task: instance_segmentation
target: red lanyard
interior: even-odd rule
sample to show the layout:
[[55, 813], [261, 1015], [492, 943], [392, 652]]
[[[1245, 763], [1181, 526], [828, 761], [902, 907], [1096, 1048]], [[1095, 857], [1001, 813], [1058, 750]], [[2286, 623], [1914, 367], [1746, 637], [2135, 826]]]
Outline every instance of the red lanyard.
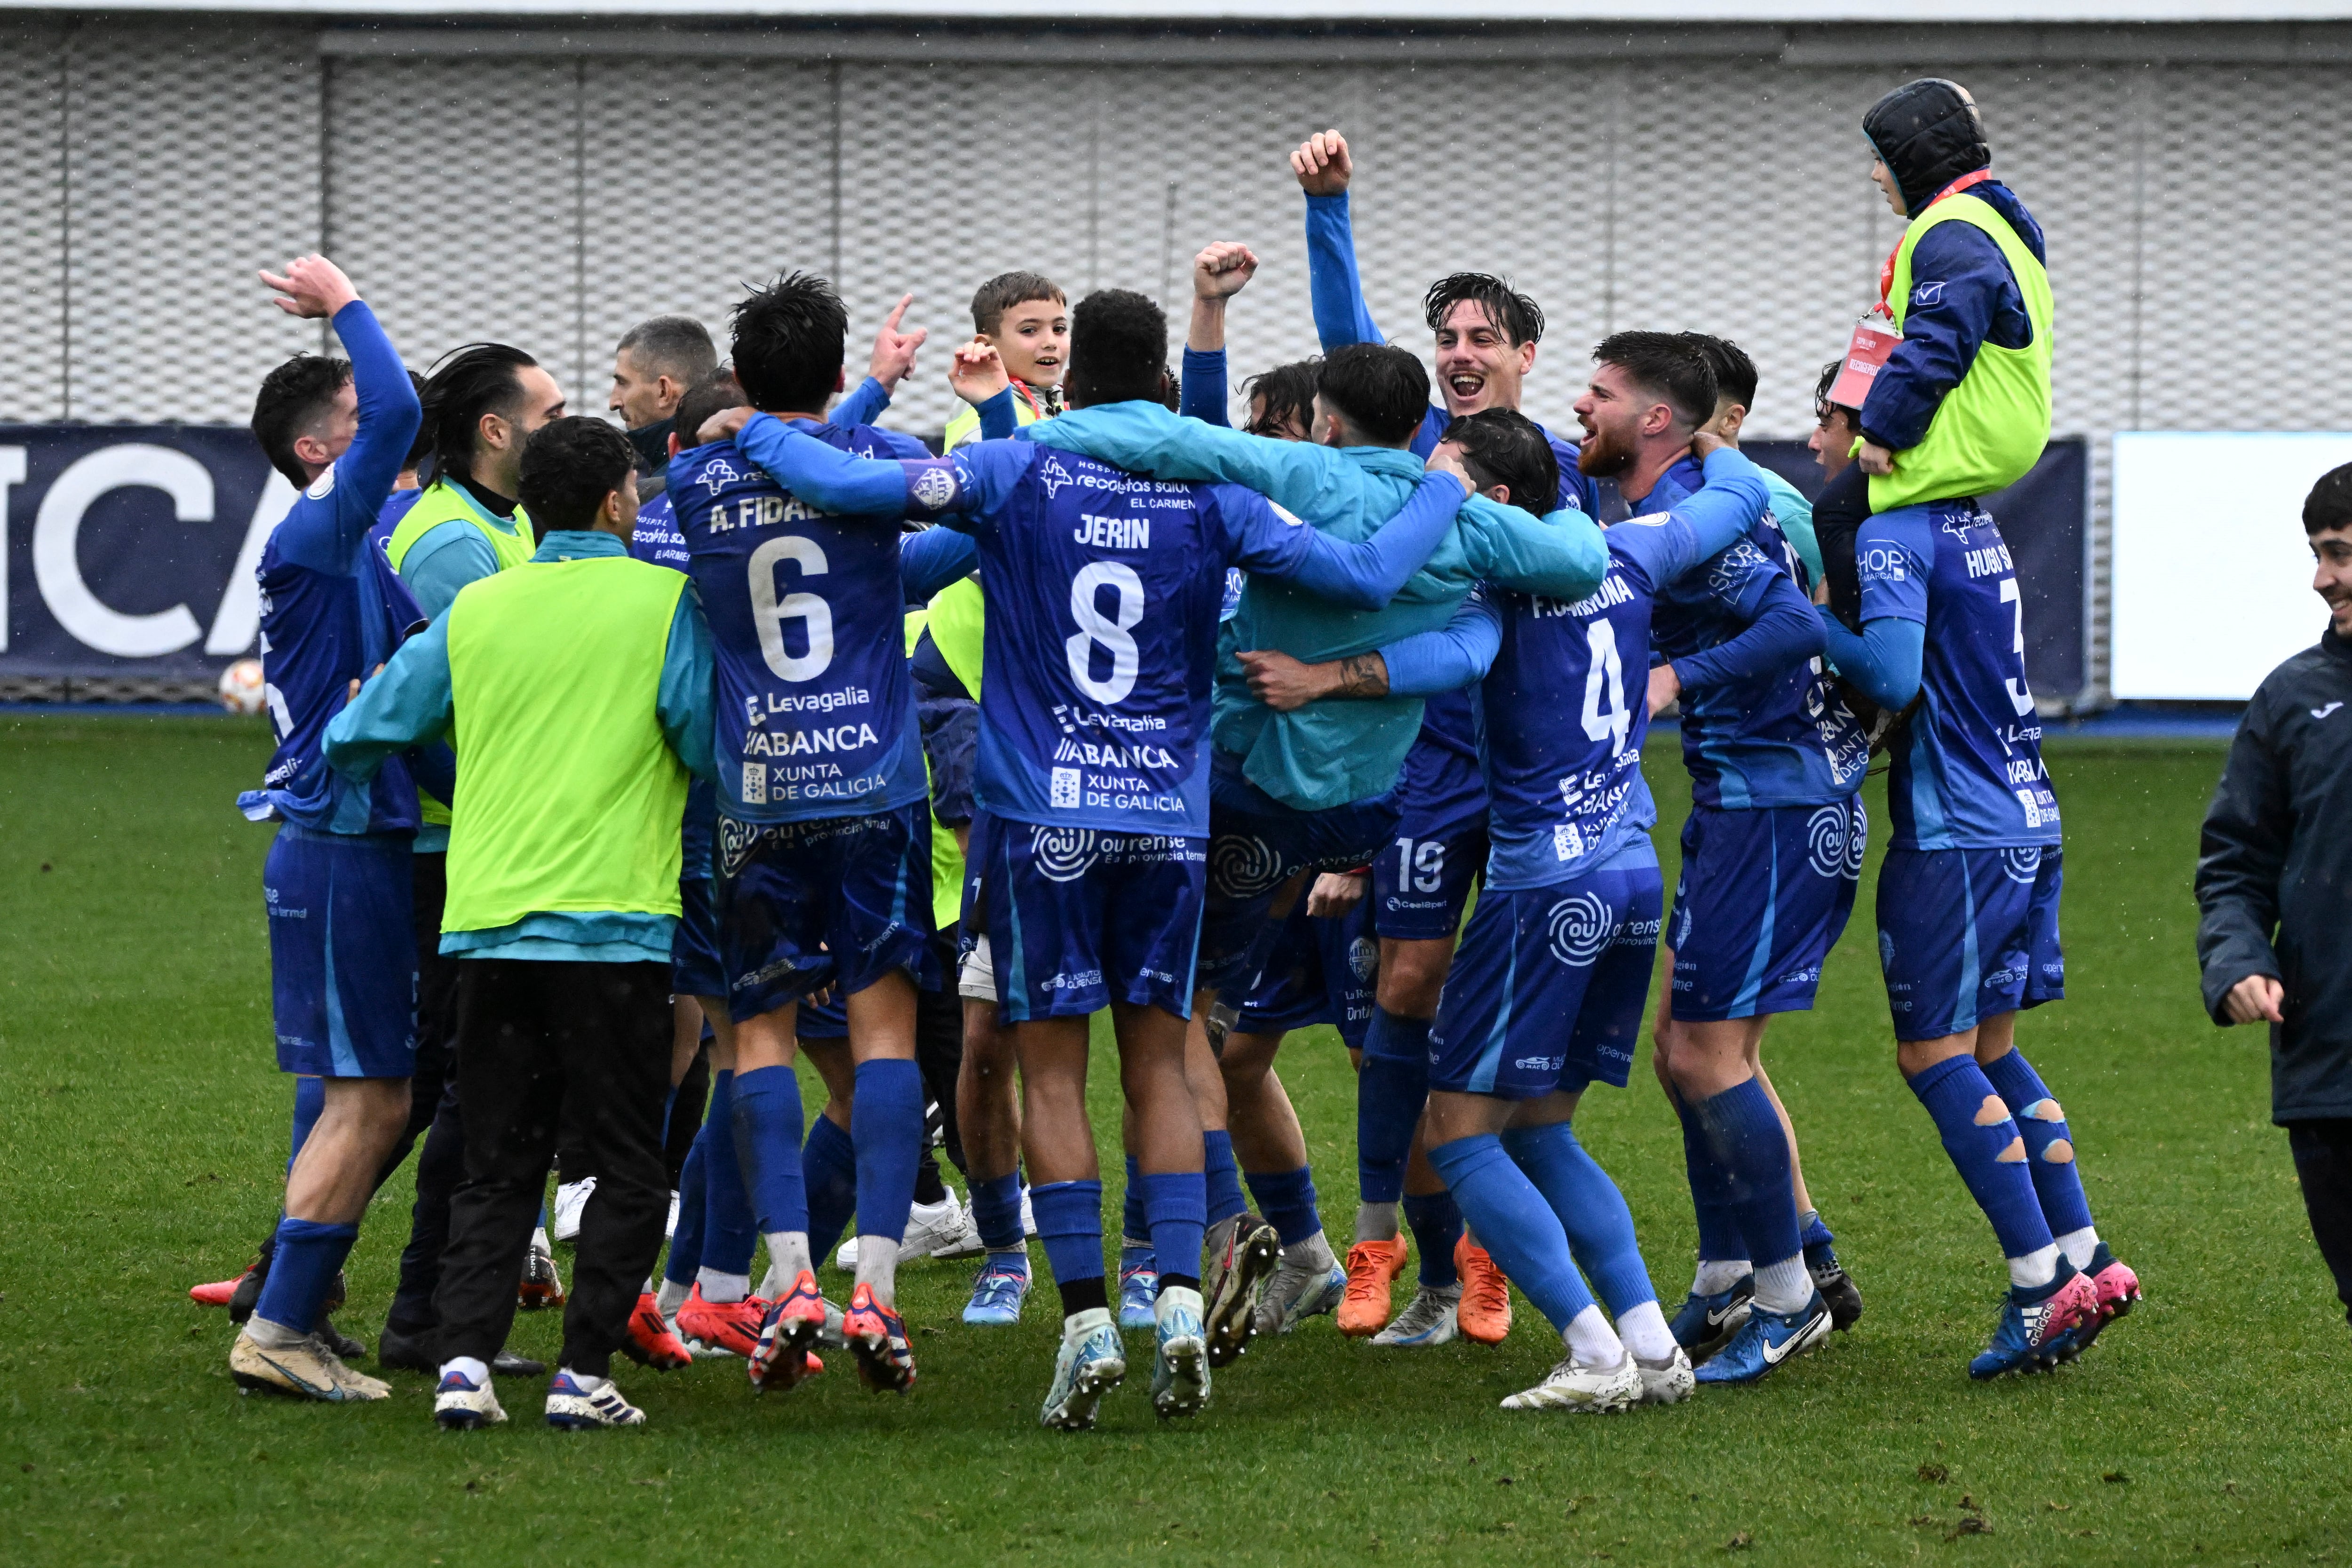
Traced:
[[[1946, 198], [1967, 190], [1975, 185], [1991, 179], [1993, 172], [1988, 167], [1964, 174], [1940, 189], [1922, 209], [1923, 213]], [[1883, 264], [1880, 280], [1880, 299], [1882, 306], [1886, 306], [1892, 286], [1896, 258], [1902, 247], [1899, 241]]]

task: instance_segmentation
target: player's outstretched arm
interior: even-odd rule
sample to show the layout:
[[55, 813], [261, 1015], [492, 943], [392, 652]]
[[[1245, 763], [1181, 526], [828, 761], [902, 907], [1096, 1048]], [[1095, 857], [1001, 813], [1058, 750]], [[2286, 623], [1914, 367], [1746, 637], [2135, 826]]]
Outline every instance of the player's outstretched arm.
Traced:
[[1193, 259], [1194, 303], [1181, 363], [1179, 414], [1218, 426], [1229, 425], [1229, 384], [1225, 342], [1226, 307], [1232, 296], [1244, 287], [1259, 265], [1258, 258], [1244, 245], [1219, 240], [1203, 248]]
[[[1761, 564], [1768, 584], [1748, 623], [1740, 632], [1713, 647], [1658, 668], [1672, 671], [1675, 689], [1696, 690], [1777, 675], [1822, 654], [1826, 643], [1820, 618], [1782, 570]], [[1653, 696], [1658, 695], [1654, 671]]]
[[305, 255], [288, 263], [284, 275], [259, 272], [279, 309], [302, 319], [331, 319], [350, 359], [358, 415], [352, 442], [334, 462], [334, 486], [329, 506], [297, 509], [278, 540], [280, 553], [299, 564], [319, 570], [347, 573], [394, 484], [421, 422], [421, 408], [405, 368], [374, 316], [342, 270], [322, 255]]
[[970, 574], [978, 565], [978, 546], [968, 534], [950, 528], [929, 528], [901, 541], [900, 565], [902, 591], [909, 604], [926, 602], [956, 581]]
[[1326, 352], [1351, 343], [1384, 342], [1364, 300], [1353, 241], [1348, 192], [1352, 174], [1352, 159], [1346, 139], [1335, 129], [1312, 135], [1290, 154], [1290, 163], [1307, 197], [1306, 223], [1311, 304], [1321, 348]]
[[443, 738], [455, 720], [445, 619], [436, 619], [424, 631], [408, 638], [387, 662], [358, 689], [348, 705], [329, 722], [322, 737], [322, 752], [330, 766], [357, 783], [372, 782], [386, 756]]
[[1475, 593], [1458, 606], [1444, 627], [1400, 639], [1375, 651], [1308, 665], [1276, 650], [1244, 650], [1237, 655], [1255, 697], [1277, 711], [1291, 711], [1318, 700], [1427, 696], [1469, 685], [1484, 677], [1500, 648], [1500, 615], [1482, 594]]
[[898, 461], [866, 458], [838, 450], [766, 414], [754, 414], [733, 437], [738, 449], [791, 493], [830, 513], [896, 523], [908, 515], [911, 506], [906, 473]]
[[1433, 470], [1425, 474], [1403, 505], [1362, 542], [1342, 542], [1327, 536], [1250, 490], [1230, 486], [1218, 491], [1221, 504], [1240, 524], [1240, 549], [1231, 556], [1232, 563], [1251, 572], [1279, 577], [1346, 607], [1371, 611], [1382, 609], [1431, 556], [1451, 528], [1467, 489], [1467, 480], [1452, 471]]
[[1920, 509], [1904, 509], [1867, 518], [1852, 542], [1858, 564], [1862, 628], [1858, 635], [1819, 606], [1827, 656], [1842, 676], [1883, 707], [1900, 711], [1920, 690], [1927, 605], [1926, 584], [1934, 562], [1935, 538]]
[[1336, 450], [1310, 442], [1281, 441], [1182, 418], [1154, 404], [1132, 402], [1081, 409], [1028, 427], [1027, 439], [1167, 481], [1236, 483], [1303, 517], [1328, 516], [1354, 500], [1359, 492], [1349, 464]]
[[1840, 674], [1882, 707], [1897, 712], [1919, 692], [1924, 664], [1924, 623], [1886, 616], [1867, 620], [1858, 636], [1816, 607], [1817, 620], [1822, 628], [1827, 658]]
[[667, 744], [690, 773], [709, 783], [717, 783], [715, 742], [715, 669], [710, 635], [698, 594], [690, 581], [680, 595], [675, 610], [656, 692], [656, 718]]

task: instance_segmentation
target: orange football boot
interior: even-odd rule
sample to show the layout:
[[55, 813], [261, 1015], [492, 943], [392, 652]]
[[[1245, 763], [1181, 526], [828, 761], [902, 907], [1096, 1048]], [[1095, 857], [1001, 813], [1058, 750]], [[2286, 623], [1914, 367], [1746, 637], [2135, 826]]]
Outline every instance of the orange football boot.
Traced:
[[634, 1361], [659, 1371], [674, 1370], [690, 1364], [691, 1354], [664, 1320], [653, 1293], [642, 1291], [628, 1321], [626, 1338], [620, 1348]]
[[755, 1392], [789, 1391], [808, 1374], [810, 1363], [817, 1360], [811, 1352], [825, 1324], [825, 1306], [812, 1270], [802, 1269], [784, 1296], [768, 1306], [751, 1354], [746, 1360], [747, 1377]]
[[1463, 1287], [1457, 1311], [1457, 1326], [1465, 1338], [1485, 1344], [1500, 1344], [1507, 1336], [1513, 1321], [1508, 1281], [1486, 1250], [1472, 1242], [1466, 1230], [1454, 1246], [1454, 1261]]
[[723, 1352], [748, 1359], [756, 1348], [768, 1303], [754, 1295], [732, 1303], [714, 1303], [706, 1300], [698, 1282], [676, 1316], [679, 1337], [694, 1340]]
[[1385, 1240], [1370, 1239], [1355, 1243], [1346, 1254], [1347, 1286], [1335, 1317], [1339, 1332], [1349, 1337], [1367, 1337], [1379, 1333], [1391, 1316], [1391, 1282], [1402, 1272], [1408, 1260], [1409, 1246], [1402, 1235]]

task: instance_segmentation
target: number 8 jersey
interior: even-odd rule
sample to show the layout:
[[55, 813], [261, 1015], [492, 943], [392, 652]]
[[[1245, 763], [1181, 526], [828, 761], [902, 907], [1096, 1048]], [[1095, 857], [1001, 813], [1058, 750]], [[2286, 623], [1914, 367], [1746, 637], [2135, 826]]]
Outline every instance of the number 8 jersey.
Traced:
[[[928, 784], [905, 657], [899, 529], [896, 522], [828, 515], [793, 496], [726, 440], [679, 453], [668, 465], [667, 489], [713, 637], [717, 685], [715, 737], [721, 810], [740, 821], [782, 822], [879, 813], [925, 798]], [[845, 452], [893, 459], [929, 456], [919, 443], [891, 431], [795, 421], [795, 427]]]

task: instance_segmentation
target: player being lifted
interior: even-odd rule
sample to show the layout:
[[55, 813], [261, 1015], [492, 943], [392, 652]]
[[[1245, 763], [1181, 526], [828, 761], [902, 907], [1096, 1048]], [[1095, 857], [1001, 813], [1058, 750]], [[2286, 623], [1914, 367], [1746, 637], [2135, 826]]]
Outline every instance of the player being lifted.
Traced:
[[[1183, 1068], [1206, 858], [1210, 690], [1225, 573], [1231, 564], [1368, 609], [1388, 602], [1450, 529], [1463, 489], [1442, 476], [1401, 492], [1395, 523], [1360, 542], [1338, 542], [1238, 487], [1160, 483], [1030, 441], [989, 441], [925, 464], [860, 463], [768, 419], [751, 420], [737, 440], [794, 493], [833, 510], [940, 517], [979, 539], [988, 603], [974, 844], [982, 895], [972, 913], [990, 937], [998, 1003], [1019, 1049], [1033, 1209], [1064, 1302], [1064, 1335], [1041, 1418], [1049, 1427], [1085, 1428], [1126, 1367], [1105, 1284], [1099, 1169], [1084, 1096], [1089, 1015], [1111, 1008], [1126, 1096], [1136, 1110], [1144, 1213], [1159, 1265], [1153, 1401], [1163, 1416], [1198, 1412], [1211, 1390], [1197, 1268], [1206, 1206], [1200, 1122]], [[1112, 413], [1162, 406], [1167, 325], [1158, 305], [1135, 293], [1105, 289], [1074, 310], [1071, 405]], [[969, 402], [1007, 396], [995, 351], [978, 342], [958, 352], [957, 389]]]
[[[925, 595], [971, 570], [970, 542], [944, 533], [908, 541], [872, 517], [831, 515], [778, 483], [724, 439], [680, 453], [670, 464], [668, 492], [712, 629], [719, 689], [717, 862], [713, 890], [725, 996], [703, 999], [709, 1015], [733, 1022], [715, 1065], [730, 1068], [736, 1149], [779, 1287], [748, 1366], [754, 1387], [793, 1387], [826, 1321], [810, 1253], [794, 1027], [802, 1003], [828, 988], [845, 995], [855, 1082], [852, 1124], [859, 1237], [857, 1279], [843, 1330], [868, 1387], [903, 1392], [915, 1381], [912, 1352], [895, 1304], [896, 1270], [923, 1131], [922, 1094], [914, 1058], [915, 987], [930, 968], [927, 783], [905, 657], [901, 609], [909, 586]], [[823, 407], [842, 386], [846, 310], [824, 279], [794, 273], [745, 300], [735, 310], [732, 360], [735, 377], [765, 423], [860, 455], [927, 456], [912, 439], [862, 425], [826, 424]]]

